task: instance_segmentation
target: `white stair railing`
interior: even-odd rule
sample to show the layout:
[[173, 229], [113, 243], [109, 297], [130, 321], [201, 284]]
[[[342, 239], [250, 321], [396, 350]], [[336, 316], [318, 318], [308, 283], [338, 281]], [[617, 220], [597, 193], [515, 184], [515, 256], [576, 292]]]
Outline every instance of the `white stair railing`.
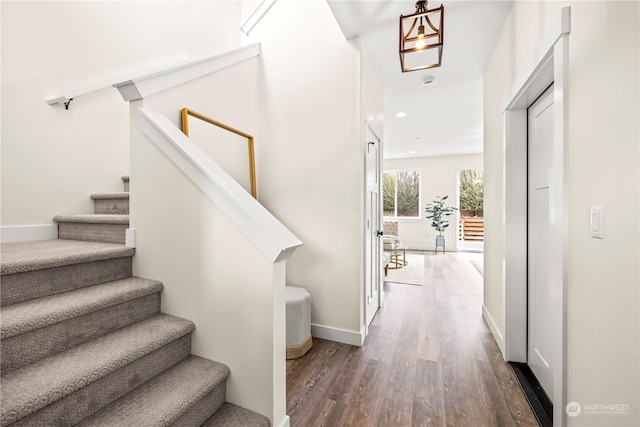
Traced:
[[140, 107], [141, 119], [141, 130], [155, 144], [225, 213], [265, 255], [270, 261], [275, 262], [288, 258], [302, 242], [250, 194], [167, 118], [160, 114]]

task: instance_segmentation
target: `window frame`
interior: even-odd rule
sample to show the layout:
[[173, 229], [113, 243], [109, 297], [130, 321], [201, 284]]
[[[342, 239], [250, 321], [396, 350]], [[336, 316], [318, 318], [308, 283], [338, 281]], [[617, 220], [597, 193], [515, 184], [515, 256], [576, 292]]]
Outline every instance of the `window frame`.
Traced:
[[[423, 219], [423, 214], [421, 209], [422, 205], [422, 171], [418, 168], [411, 168], [407, 169], [395, 169], [383, 170], [382, 179], [383, 184], [382, 187], [383, 209], [382, 215], [385, 220], [400, 220], [404, 221], [406, 220], [410, 221], [421, 220]], [[397, 216], [397, 199], [398, 195], [397, 184], [397, 173], [414, 172], [418, 174], [418, 212], [417, 216]], [[385, 215], [384, 206], [384, 174], [393, 173], [395, 177], [394, 206], [394, 216]]]

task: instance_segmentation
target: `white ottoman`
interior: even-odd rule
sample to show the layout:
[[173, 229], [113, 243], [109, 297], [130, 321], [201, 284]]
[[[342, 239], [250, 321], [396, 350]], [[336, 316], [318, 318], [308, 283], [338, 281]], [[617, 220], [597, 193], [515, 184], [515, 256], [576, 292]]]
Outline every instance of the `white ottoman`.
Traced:
[[307, 353], [312, 346], [311, 329], [310, 318], [311, 320], [310, 294], [306, 289], [292, 286], [286, 286], [286, 359], [293, 359], [301, 357]]

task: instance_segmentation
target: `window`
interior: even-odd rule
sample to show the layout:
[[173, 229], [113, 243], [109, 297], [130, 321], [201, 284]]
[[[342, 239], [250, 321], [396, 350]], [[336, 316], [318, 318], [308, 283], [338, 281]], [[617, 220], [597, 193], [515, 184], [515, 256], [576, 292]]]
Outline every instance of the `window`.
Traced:
[[405, 170], [403, 171], [385, 171], [383, 175], [383, 209], [385, 217], [406, 218], [420, 218], [420, 171], [416, 170]]

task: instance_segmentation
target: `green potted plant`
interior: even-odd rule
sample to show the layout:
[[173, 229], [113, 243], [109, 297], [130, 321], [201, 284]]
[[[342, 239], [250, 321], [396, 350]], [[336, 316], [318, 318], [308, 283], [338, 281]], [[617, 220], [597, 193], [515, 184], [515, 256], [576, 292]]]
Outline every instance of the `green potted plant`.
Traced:
[[445, 202], [448, 198], [448, 196], [438, 196], [433, 202], [426, 205], [426, 211], [427, 213], [426, 218], [432, 220], [431, 226], [439, 233], [436, 237], [436, 253], [438, 247], [445, 248], [445, 236], [442, 234], [449, 225], [449, 221], [443, 218], [451, 215], [457, 208], [450, 206], [445, 206]]

